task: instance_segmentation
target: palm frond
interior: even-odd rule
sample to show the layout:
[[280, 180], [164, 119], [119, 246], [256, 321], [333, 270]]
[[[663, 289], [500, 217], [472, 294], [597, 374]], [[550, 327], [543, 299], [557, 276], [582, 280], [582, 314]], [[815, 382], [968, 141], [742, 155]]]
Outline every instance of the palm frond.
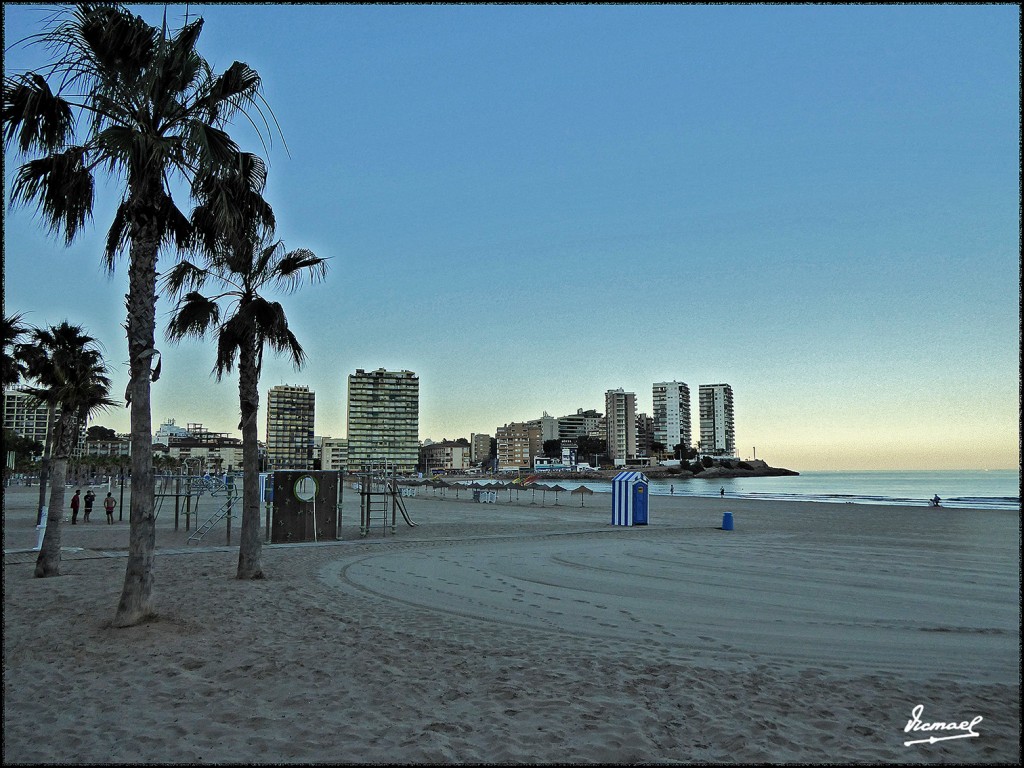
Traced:
[[305, 353], [297, 339], [289, 328], [283, 306], [278, 302], [272, 302], [257, 296], [248, 306], [256, 332], [258, 355], [262, 364], [262, 349], [268, 345], [275, 353], [288, 355], [297, 369], [301, 368], [305, 361]]
[[172, 295], [177, 295], [187, 288], [194, 291], [202, 288], [210, 274], [207, 270], [198, 266], [187, 260], [182, 260], [176, 264], [163, 276], [162, 281], [165, 289]]
[[[218, 340], [217, 357], [214, 369], [219, 379], [233, 368], [236, 355], [246, 343], [250, 343], [253, 331], [249, 319], [242, 314], [235, 314], [222, 325], [218, 332]], [[259, 369], [257, 361], [257, 371]]]
[[19, 168], [12, 191], [12, 201], [19, 203], [35, 202], [49, 230], [54, 234], [63, 234], [68, 245], [72, 242], [80, 229], [91, 216], [94, 196], [94, 179], [84, 162], [84, 148], [72, 147], [63, 152], [29, 161]]
[[202, 120], [190, 120], [187, 127], [188, 137], [191, 144], [200, 169], [217, 169], [231, 163], [239, 152], [239, 148], [226, 132], [211, 125]]
[[157, 47], [158, 35], [156, 30], [122, 6], [112, 3], [83, 3], [79, 7], [67, 31], [71, 35], [77, 34], [83, 43], [82, 52], [87, 52], [110, 75], [135, 82], [151, 63]]
[[116, 256], [123, 248], [127, 248], [130, 241], [130, 222], [129, 218], [130, 208], [128, 200], [122, 200], [116, 212], [107, 234], [104, 256], [104, 260], [107, 270], [112, 272], [116, 260]]
[[172, 317], [167, 327], [166, 334], [168, 339], [175, 341], [190, 337], [200, 338], [210, 330], [218, 326], [220, 322], [220, 312], [219, 305], [214, 301], [195, 291], [191, 291], [184, 296], [175, 307]]
[[301, 284], [304, 278], [308, 278], [311, 283], [320, 282], [326, 278], [328, 266], [326, 258], [317, 257], [312, 251], [305, 249], [297, 249], [283, 255], [276, 264], [273, 277], [277, 286], [288, 292], [294, 292]]
[[260, 75], [245, 63], [235, 61], [225, 72], [211, 82], [208, 90], [203, 99], [203, 104], [215, 119], [226, 120], [258, 91], [261, 85]]
[[35, 149], [46, 152], [60, 149], [66, 145], [74, 130], [74, 117], [69, 103], [53, 93], [45, 79], [37, 73], [31, 72], [21, 75], [4, 78], [0, 106], [5, 147], [15, 142], [21, 153], [26, 154]]

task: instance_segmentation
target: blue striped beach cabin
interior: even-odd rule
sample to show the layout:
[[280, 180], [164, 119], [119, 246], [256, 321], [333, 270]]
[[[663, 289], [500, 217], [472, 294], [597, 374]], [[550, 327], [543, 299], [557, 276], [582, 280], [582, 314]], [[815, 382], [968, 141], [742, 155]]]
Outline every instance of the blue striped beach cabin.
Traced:
[[620, 526], [644, 525], [648, 524], [648, 509], [649, 481], [643, 473], [634, 471], [622, 471], [612, 479], [612, 524]]

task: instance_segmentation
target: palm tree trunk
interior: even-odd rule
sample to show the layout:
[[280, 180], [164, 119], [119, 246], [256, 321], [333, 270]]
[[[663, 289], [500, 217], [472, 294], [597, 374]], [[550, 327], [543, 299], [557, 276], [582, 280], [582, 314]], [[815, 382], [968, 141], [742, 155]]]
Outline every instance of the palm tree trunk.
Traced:
[[243, 507], [237, 575], [237, 579], [258, 579], [263, 578], [260, 514], [257, 419], [259, 402], [258, 387], [258, 374], [255, 351], [256, 339], [249, 339], [241, 345], [239, 356], [239, 392], [243, 449]]
[[150, 396], [153, 358], [155, 351], [156, 271], [159, 243], [154, 222], [141, 214], [133, 232], [129, 270], [129, 292], [127, 296], [127, 326], [130, 372], [129, 390], [131, 414], [131, 466], [129, 550], [124, 585], [113, 623], [117, 627], [133, 626], [152, 615], [153, 574], [155, 558], [155, 525], [151, 406]]
[[48, 425], [40, 468], [39, 507], [37, 511], [37, 526], [40, 525], [43, 507], [46, 505], [46, 489], [48, 484], [52, 446], [56, 417], [56, 411], [55, 404], [51, 403], [48, 406]]
[[47, 522], [34, 573], [36, 577], [45, 577], [58, 576], [61, 553], [61, 523], [63, 514], [68, 461], [71, 451], [76, 422], [74, 414], [62, 411], [59, 422], [53, 428], [54, 444], [54, 456], [51, 469], [51, 486]]

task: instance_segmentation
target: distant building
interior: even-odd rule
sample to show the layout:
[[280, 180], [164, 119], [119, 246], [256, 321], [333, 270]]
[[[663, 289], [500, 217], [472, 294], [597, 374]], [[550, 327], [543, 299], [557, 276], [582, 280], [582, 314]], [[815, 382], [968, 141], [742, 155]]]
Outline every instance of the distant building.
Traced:
[[471, 455], [471, 461], [475, 464], [481, 464], [491, 457], [491, 436], [487, 434], [475, 433], [470, 435]]
[[637, 452], [636, 433], [636, 394], [619, 389], [607, 391], [605, 397], [607, 451], [610, 459], [619, 462], [635, 457]]
[[551, 416], [545, 411], [540, 419], [537, 419], [526, 422], [531, 426], [539, 427], [541, 443], [551, 440], [559, 439], [559, 420]]
[[118, 434], [115, 439], [89, 439], [85, 440], [83, 455], [92, 458], [117, 457], [131, 457], [131, 447], [130, 434]]
[[267, 401], [267, 456], [270, 469], [288, 469], [311, 470], [313, 466], [313, 437], [315, 409], [315, 393], [306, 386], [278, 385], [269, 390]]
[[205, 470], [215, 473], [231, 471], [241, 471], [243, 467], [243, 447], [241, 439], [230, 436], [226, 433], [215, 433], [208, 430], [200, 423], [189, 423], [185, 436], [172, 436], [168, 439], [166, 455], [174, 461], [186, 466], [191, 475]]
[[163, 422], [153, 437], [153, 442], [168, 445], [170, 437], [180, 438], [187, 437], [189, 433], [185, 428], [177, 426], [173, 418]]
[[498, 470], [507, 470], [517, 468], [530, 469], [533, 464], [533, 457], [541, 454], [543, 444], [540, 425], [536, 423], [519, 422], [505, 425], [496, 429], [496, 445], [498, 465]]
[[654, 383], [652, 390], [654, 427], [653, 428], [653, 441], [664, 444], [666, 452], [673, 452], [676, 446], [682, 444], [688, 451], [692, 441], [690, 391], [687, 384], [675, 381]]
[[348, 392], [347, 415], [349, 469], [355, 471], [377, 468], [404, 473], [415, 473], [419, 458], [418, 416], [419, 412], [419, 380], [415, 373], [408, 371], [387, 371], [382, 368], [375, 371], [358, 370], [348, 376]]
[[636, 420], [636, 455], [640, 457], [648, 457], [652, 455], [652, 446], [654, 439], [654, 421], [652, 417], [646, 414], [642, 413], [637, 415]]
[[336, 471], [347, 469], [348, 465], [348, 440], [343, 438], [324, 437], [322, 441], [321, 452], [321, 469], [328, 471]]
[[602, 428], [602, 415], [595, 410], [585, 410], [581, 408], [576, 413], [558, 418], [558, 437], [562, 440], [571, 440], [581, 437], [594, 437], [602, 439], [606, 437]]
[[727, 384], [713, 384], [699, 386], [699, 403], [701, 452], [706, 455], [725, 456], [735, 456], [734, 409], [732, 388]]
[[466, 442], [445, 441], [435, 442], [420, 447], [420, 463], [426, 476], [430, 476], [442, 472], [462, 471], [471, 468], [471, 446]]
[[[3, 428], [11, 430], [21, 437], [46, 445], [47, 434], [50, 424], [48, 406], [35, 401], [31, 395], [17, 387], [8, 387], [3, 394]], [[86, 424], [84, 420], [78, 424], [79, 434], [78, 439], [72, 450], [72, 457], [80, 457], [84, 451], [86, 434]]]

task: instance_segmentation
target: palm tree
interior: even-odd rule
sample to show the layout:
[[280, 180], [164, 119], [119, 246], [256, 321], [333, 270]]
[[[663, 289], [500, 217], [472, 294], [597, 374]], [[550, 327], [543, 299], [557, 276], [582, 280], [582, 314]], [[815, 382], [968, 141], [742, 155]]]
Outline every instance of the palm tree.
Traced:
[[[255, 247], [230, 249], [222, 258], [212, 258], [205, 269], [187, 261], [180, 262], [166, 275], [165, 284], [172, 294], [180, 297], [167, 331], [168, 338], [175, 342], [191, 335], [198, 338], [212, 331], [217, 337], [217, 355], [214, 371], [218, 380], [231, 371], [238, 356], [240, 423], [243, 443], [243, 508], [237, 579], [263, 579], [260, 532], [259, 461], [257, 425], [259, 379], [265, 347], [290, 356], [296, 368], [301, 368], [305, 357], [302, 347], [290, 329], [282, 305], [262, 297], [261, 292], [270, 287], [289, 292], [296, 290], [306, 277], [315, 282], [325, 278], [327, 261], [304, 249], [287, 252], [281, 241], [271, 242], [267, 239]], [[221, 293], [208, 297], [198, 293], [210, 279], [225, 289]], [[227, 317], [222, 323], [219, 303], [223, 298], [232, 303]]]
[[65, 322], [49, 329], [36, 329], [32, 335], [40, 343], [29, 363], [29, 374], [36, 384], [25, 389], [37, 401], [49, 405], [58, 418], [51, 422], [53, 452], [52, 480], [48, 507], [54, 513], [47, 516], [45, 532], [35, 571], [37, 578], [59, 575], [61, 536], [60, 524], [63, 513], [67, 468], [71, 454], [79, 433], [78, 427], [91, 413], [114, 404], [109, 397], [110, 379], [96, 340], [79, 327]]
[[0, 319], [0, 342], [2, 342], [2, 355], [0, 373], [0, 390], [17, 383], [26, 375], [26, 365], [23, 354], [23, 348], [20, 341], [30, 330], [22, 324], [22, 314], [16, 314], [11, 316], [3, 315]]
[[[238, 61], [217, 77], [195, 48], [204, 22], [199, 18], [172, 34], [165, 23], [158, 30], [120, 4], [99, 2], [63, 11], [52, 28], [25, 41], [42, 43], [56, 58], [42, 70], [3, 78], [2, 119], [5, 146], [15, 145], [24, 156], [39, 155], [19, 168], [12, 189], [12, 203], [34, 203], [53, 234], [62, 235], [69, 245], [82, 230], [93, 209], [94, 173], [102, 169], [123, 184], [123, 196], [107, 236], [104, 258], [111, 270], [119, 253], [128, 254], [127, 334], [130, 381], [125, 397], [131, 409], [132, 441], [131, 529], [124, 585], [113, 622], [116, 627], [136, 624], [151, 614], [155, 541], [154, 483], [152, 464], [150, 386], [159, 376], [159, 355], [154, 343], [157, 261], [162, 244], [184, 244], [190, 224], [171, 199], [171, 180], [184, 178], [193, 192], [210, 184], [225, 169], [262, 163], [243, 154], [223, 128], [240, 111], [261, 135], [268, 127], [259, 74]], [[262, 126], [249, 116], [247, 109], [262, 119]]]

